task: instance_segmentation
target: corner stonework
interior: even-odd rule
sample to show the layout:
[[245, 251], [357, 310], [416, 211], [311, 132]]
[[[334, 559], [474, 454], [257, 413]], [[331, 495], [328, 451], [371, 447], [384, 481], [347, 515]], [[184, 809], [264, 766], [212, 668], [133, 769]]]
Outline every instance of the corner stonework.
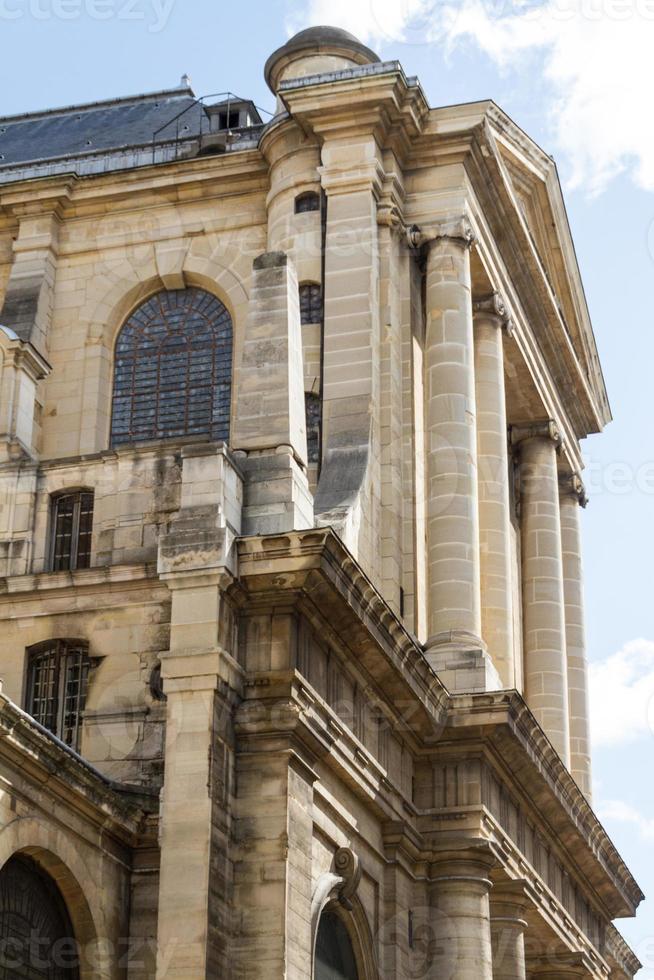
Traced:
[[301, 332], [297, 275], [289, 257], [283, 252], [262, 253], [254, 262], [250, 306], [245, 329], [232, 443], [244, 475], [243, 534], [275, 533], [313, 527], [313, 503], [307, 480], [307, 450]]

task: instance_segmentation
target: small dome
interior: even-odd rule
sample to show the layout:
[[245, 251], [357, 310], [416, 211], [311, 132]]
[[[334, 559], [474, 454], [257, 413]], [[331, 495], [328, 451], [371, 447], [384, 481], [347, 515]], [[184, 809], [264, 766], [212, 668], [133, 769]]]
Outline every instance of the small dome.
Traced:
[[[267, 60], [264, 71], [266, 81], [272, 91], [276, 92], [283, 73], [288, 77], [300, 77], [312, 71], [297, 70], [297, 75], [285, 73], [285, 69], [294, 62], [310, 59], [312, 66], [316, 57], [324, 56], [342, 62], [341, 68], [348, 63], [352, 65], [372, 64], [380, 61], [378, 55], [347, 31], [332, 26], [317, 26], [303, 30], [290, 39], [287, 43], [275, 51]], [[334, 67], [338, 66], [335, 60]]]

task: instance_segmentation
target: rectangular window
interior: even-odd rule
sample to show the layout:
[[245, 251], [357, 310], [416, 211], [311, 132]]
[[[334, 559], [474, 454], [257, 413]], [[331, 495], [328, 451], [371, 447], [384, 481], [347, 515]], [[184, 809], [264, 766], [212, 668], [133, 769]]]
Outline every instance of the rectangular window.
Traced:
[[79, 568], [86, 568], [90, 567], [94, 500], [94, 493], [86, 491], [58, 495], [53, 499], [52, 510], [52, 571], [73, 570]]
[[56, 639], [29, 653], [28, 672], [28, 698], [27, 709], [34, 719], [75, 750], [79, 749], [81, 719], [86, 699], [90, 662], [85, 644]]

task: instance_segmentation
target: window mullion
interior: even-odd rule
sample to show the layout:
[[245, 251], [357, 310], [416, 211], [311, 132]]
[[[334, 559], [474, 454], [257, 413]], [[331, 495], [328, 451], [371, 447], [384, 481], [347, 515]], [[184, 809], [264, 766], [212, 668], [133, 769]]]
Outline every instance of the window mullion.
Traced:
[[81, 502], [81, 493], [78, 493], [75, 498], [71, 531], [70, 568], [71, 571], [77, 569], [77, 564], [79, 540]]

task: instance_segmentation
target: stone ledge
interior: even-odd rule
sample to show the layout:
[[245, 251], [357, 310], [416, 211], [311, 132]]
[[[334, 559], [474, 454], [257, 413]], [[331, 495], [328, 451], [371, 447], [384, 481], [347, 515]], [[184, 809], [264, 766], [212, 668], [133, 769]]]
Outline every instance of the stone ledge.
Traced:
[[142, 841], [145, 825], [149, 817], [159, 812], [159, 794], [141, 786], [117, 783], [107, 778], [76, 752], [62, 742], [4, 695], [0, 692], [0, 759], [4, 765], [17, 765], [26, 779], [40, 787], [47, 785], [50, 792], [72, 806], [71, 795], [77, 798], [77, 806], [103, 833], [110, 832], [125, 844], [135, 846]]

